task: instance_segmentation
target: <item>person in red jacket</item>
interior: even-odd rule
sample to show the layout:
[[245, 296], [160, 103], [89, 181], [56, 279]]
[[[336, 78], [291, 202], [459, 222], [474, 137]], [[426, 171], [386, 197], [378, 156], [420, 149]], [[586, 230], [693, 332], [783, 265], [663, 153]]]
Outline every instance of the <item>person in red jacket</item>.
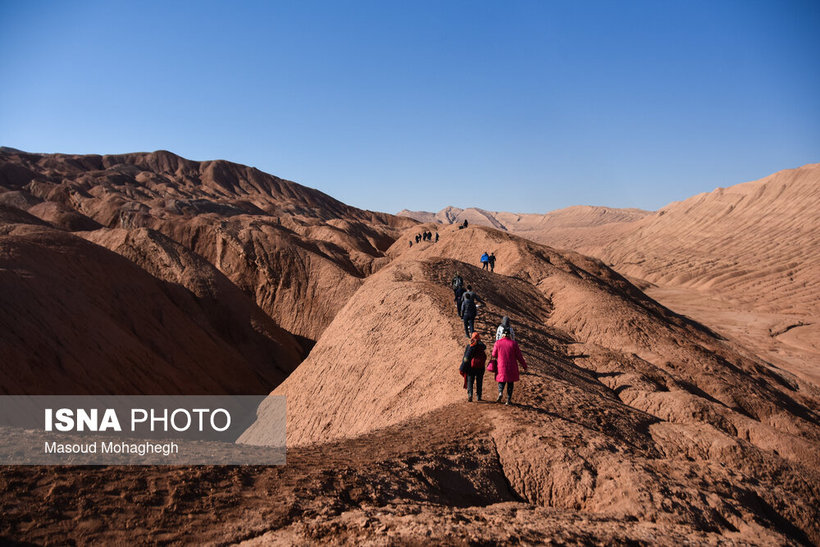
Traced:
[[498, 383], [498, 396], [495, 402], [501, 402], [505, 385], [507, 388], [507, 396], [506, 405], [510, 405], [513, 389], [514, 382], [519, 381], [519, 369], [518, 364], [520, 363], [524, 370], [527, 371], [527, 366], [517, 342], [510, 339], [508, 329], [502, 333], [502, 338], [495, 343], [492, 352], [492, 358], [497, 361], [497, 367], [496, 380]]

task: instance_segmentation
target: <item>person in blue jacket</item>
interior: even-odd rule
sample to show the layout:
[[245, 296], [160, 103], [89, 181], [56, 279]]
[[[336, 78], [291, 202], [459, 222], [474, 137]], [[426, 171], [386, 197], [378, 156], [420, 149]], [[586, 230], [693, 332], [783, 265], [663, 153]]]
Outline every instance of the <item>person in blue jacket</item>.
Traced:
[[488, 252], [484, 252], [481, 256], [480, 261], [482, 265], [482, 269], [489, 269], [489, 263], [490, 261]]

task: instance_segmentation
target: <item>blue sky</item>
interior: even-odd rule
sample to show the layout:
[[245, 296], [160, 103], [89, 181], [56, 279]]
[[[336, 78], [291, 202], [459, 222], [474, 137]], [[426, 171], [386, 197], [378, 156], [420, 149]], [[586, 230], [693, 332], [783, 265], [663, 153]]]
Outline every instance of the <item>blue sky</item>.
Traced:
[[577, 204], [653, 209], [690, 196], [820, 160], [820, 1], [685, 1], [483, 1], [189, 2], [26, 2], [0, 1], [0, 144], [34, 152], [113, 153], [166, 149], [195, 160], [228, 159], [313, 187], [355, 206], [393, 213], [403, 208], [435, 211], [447, 205], [522, 212], [543, 212]]

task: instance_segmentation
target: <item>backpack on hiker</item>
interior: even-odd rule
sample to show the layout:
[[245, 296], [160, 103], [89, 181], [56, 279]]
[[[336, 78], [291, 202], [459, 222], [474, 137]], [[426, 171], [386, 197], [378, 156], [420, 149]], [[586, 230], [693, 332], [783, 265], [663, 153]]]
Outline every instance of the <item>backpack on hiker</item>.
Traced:
[[483, 369], [485, 365], [486, 359], [486, 345], [485, 348], [479, 351], [475, 351], [471, 360], [471, 368], [474, 370]]
[[466, 347], [464, 355], [458, 371], [464, 375], [469, 374], [475, 374], [479, 372], [483, 372], [483, 368], [486, 360], [486, 345], [479, 341], [475, 346], [469, 345]]

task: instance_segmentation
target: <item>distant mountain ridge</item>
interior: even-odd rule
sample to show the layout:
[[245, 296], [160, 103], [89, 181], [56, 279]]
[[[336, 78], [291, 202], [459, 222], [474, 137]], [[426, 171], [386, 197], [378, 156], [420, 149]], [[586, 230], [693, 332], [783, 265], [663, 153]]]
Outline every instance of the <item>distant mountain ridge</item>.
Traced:
[[421, 211], [402, 210], [396, 215], [408, 217], [423, 223], [455, 224], [462, 223], [466, 220], [471, 224], [492, 227], [528, 237], [526, 232], [534, 232], [537, 237], [543, 231], [559, 231], [566, 228], [584, 228], [612, 224], [619, 224], [633, 222], [649, 216], [652, 212], [634, 208], [621, 209], [599, 206], [580, 205], [553, 211], [544, 214], [489, 211], [478, 208], [460, 208], [449, 206], [436, 213]]
[[[108, 393], [200, 393], [204, 392], [265, 393], [292, 371], [363, 279], [387, 260], [384, 256], [399, 230], [415, 224], [412, 220], [351, 207], [321, 192], [245, 166], [221, 160], [195, 162], [166, 151], [112, 155], [35, 154], [4, 147], [0, 151], [0, 328], [11, 336], [0, 338], [0, 352], [13, 367], [0, 373], [0, 389], [8, 393], [44, 393], [69, 390]], [[196, 371], [195, 380], [186, 384], [182, 379], [184, 370]], [[86, 257], [96, 268], [86, 268], [74, 257]], [[88, 370], [93, 381], [77, 382]], [[18, 268], [25, 263], [29, 274]]]
[[365, 211], [345, 204], [318, 190], [265, 173], [255, 168], [222, 160], [196, 161], [186, 159], [164, 150], [147, 153], [134, 153], [109, 155], [34, 154], [3, 146], [0, 151], [0, 185], [13, 189], [28, 186], [27, 192], [34, 193], [52, 190], [49, 185], [59, 185], [70, 179], [77, 190], [87, 190], [97, 185], [99, 177], [103, 177], [110, 190], [118, 191], [124, 184], [133, 183], [144, 187], [143, 195], [131, 194], [130, 199], [147, 198], [164, 201], [163, 207], [171, 212], [192, 213], [218, 212], [228, 214], [274, 214], [303, 215], [327, 220], [333, 218], [346, 217], [390, 223], [393, 215]]
[[762, 179], [718, 189], [667, 205], [656, 212], [588, 206], [575, 206], [543, 214], [521, 214], [449, 207], [435, 213], [404, 210], [397, 214], [425, 222], [452, 224], [467, 220], [472, 224], [495, 227], [552, 247], [569, 249], [602, 259], [622, 273], [654, 283], [713, 291], [764, 311], [818, 315], [820, 309], [820, 164], [810, 164], [799, 168], [780, 171]]

